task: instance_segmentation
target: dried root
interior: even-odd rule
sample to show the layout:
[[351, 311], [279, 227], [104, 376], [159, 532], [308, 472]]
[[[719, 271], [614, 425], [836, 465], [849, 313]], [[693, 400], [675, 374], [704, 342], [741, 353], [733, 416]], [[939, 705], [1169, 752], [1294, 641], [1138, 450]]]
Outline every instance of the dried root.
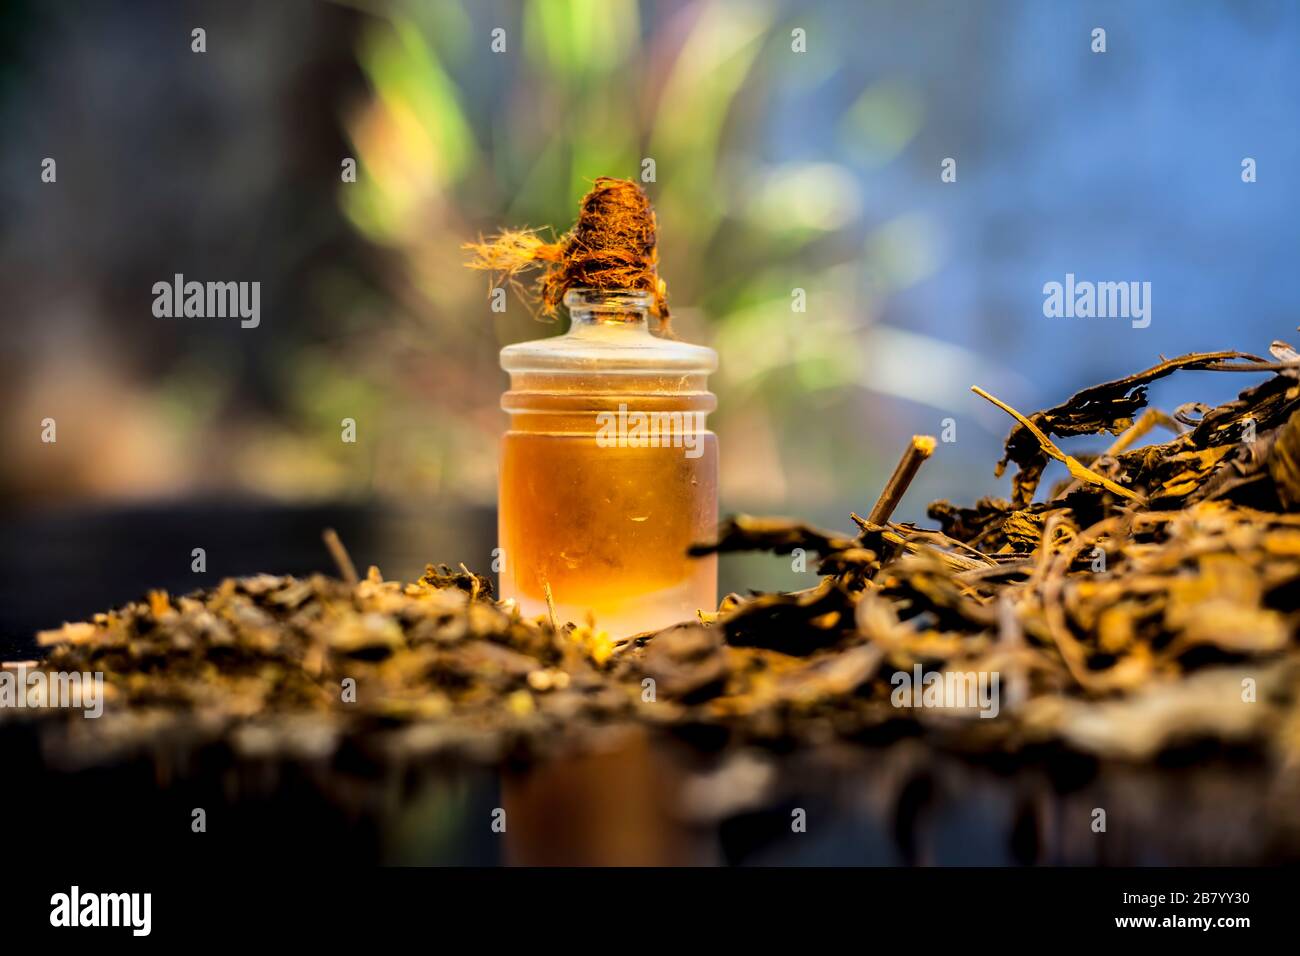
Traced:
[[582, 288], [601, 290], [638, 290], [654, 294], [652, 310], [666, 329], [669, 317], [666, 283], [657, 276], [656, 218], [648, 197], [634, 181], [600, 177], [582, 201], [579, 217], [573, 229], [557, 242], [547, 243], [532, 230], [506, 230], [491, 239], [463, 245], [473, 256], [466, 266], [491, 273], [496, 281], [505, 281], [521, 290], [520, 276], [538, 269], [542, 270], [536, 280], [537, 309], [543, 318], [554, 318], [567, 290]]

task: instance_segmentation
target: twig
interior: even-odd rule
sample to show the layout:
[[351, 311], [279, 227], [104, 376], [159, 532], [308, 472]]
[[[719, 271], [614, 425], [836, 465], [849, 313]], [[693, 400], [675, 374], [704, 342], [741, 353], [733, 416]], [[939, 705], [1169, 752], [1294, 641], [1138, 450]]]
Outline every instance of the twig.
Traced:
[[919, 539], [923, 541], [930, 541], [942, 546], [950, 547], [965, 551], [986, 565], [997, 565], [995, 559], [964, 542], [954, 539], [939, 531], [926, 529], [909, 528], [905, 534], [908, 539]]
[[936, 440], [933, 436], [914, 435], [876, 503], [867, 518], [868, 522], [881, 526], [887, 522], [900, 501], [921, 465], [933, 452], [936, 446]]
[[971, 390], [1009, 414], [1028, 430], [1039, 443], [1043, 452], [1066, 465], [1071, 475], [1078, 479], [1097, 484], [1122, 497], [1144, 504], [1146, 500], [1140, 495], [1093, 471], [1055, 445], [1040, 428], [1022, 414], [977, 386], [972, 386]]
[[549, 582], [544, 582], [544, 587], [547, 607], [551, 626], [553, 631], [558, 633], [560, 629], [559, 627], [555, 604], [552, 591]]
[[[1182, 433], [1182, 426], [1167, 414], [1157, 409], [1149, 408], [1126, 430], [1113, 442], [1099, 458], [1108, 458], [1116, 456], [1127, 450], [1134, 442], [1148, 433], [1158, 425], [1164, 426], [1177, 436]], [[1076, 478], [1057, 498], [1063, 498], [1076, 490], [1083, 482]]]
[[336, 531], [332, 528], [326, 528], [322, 535], [323, 540], [338, 569], [341, 579], [350, 586], [354, 587], [360, 582], [353, 563], [346, 549], [342, 543]]

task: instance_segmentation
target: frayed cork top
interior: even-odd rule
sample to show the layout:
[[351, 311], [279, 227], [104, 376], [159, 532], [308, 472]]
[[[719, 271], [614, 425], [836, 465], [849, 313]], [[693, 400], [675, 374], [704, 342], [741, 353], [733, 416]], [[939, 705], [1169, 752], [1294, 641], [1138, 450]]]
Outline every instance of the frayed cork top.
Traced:
[[[669, 316], [665, 283], [657, 274], [657, 222], [651, 203], [642, 188], [631, 180], [600, 177], [582, 200], [579, 217], [573, 229], [554, 243], [544, 242], [533, 229], [505, 230], [493, 238], [463, 245], [473, 256], [466, 266], [491, 272], [495, 281], [509, 281], [526, 299], [533, 299], [541, 318], [554, 319], [566, 291], [580, 287], [604, 291], [627, 289], [649, 292], [654, 296], [651, 311], [659, 318], [661, 330], [667, 331]], [[533, 297], [524, 289], [519, 277], [540, 268]]]

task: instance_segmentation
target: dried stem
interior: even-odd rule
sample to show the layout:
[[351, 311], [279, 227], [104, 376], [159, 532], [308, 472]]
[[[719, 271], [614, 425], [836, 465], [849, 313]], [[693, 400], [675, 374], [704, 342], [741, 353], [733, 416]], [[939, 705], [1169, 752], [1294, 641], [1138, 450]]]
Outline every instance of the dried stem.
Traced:
[[876, 503], [867, 518], [868, 522], [877, 525], [883, 525], [888, 521], [923, 462], [932, 454], [936, 446], [936, 440], [933, 436], [914, 435]]
[[556, 606], [550, 584], [547, 580], [544, 584], [544, 589], [549, 620], [551, 627], [554, 632], [558, 633], [560, 629], [557, 615]]
[[1045, 433], [1028, 418], [976, 385], [971, 390], [1009, 414], [1028, 430], [1038, 442], [1043, 452], [1053, 458], [1065, 464], [1071, 475], [1077, 479], [1100, 485], [1113, 493], [1137, 502], [1145, 503], [1145, 499], [1140, 495], [1093, 471], [1071, 456], [1065, 453], [1047, 437]]
[[350, 586], [354, 587], [360, 582], [353, 563], [347, 551], [337, 533], [333, 528], [328, 528], [323, 531], [322, 537], [338, 569], [341, 579]]

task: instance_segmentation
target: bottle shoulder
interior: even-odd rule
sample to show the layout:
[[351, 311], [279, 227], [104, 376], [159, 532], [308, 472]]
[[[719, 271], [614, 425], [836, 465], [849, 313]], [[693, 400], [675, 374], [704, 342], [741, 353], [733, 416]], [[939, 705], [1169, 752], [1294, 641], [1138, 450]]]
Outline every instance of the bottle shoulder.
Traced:
[[641, 372], [663, 371], [708, 373], [717, 369], [717, 353], [709, 347], [655, 336], [643, 325], [594, 324], [572, 328], [562, 335], [512, 344], [502, 349], [500, 355], [501, 367], [507, 371], [518, 372], [565, 369], [610, 371], [631, 370]]

